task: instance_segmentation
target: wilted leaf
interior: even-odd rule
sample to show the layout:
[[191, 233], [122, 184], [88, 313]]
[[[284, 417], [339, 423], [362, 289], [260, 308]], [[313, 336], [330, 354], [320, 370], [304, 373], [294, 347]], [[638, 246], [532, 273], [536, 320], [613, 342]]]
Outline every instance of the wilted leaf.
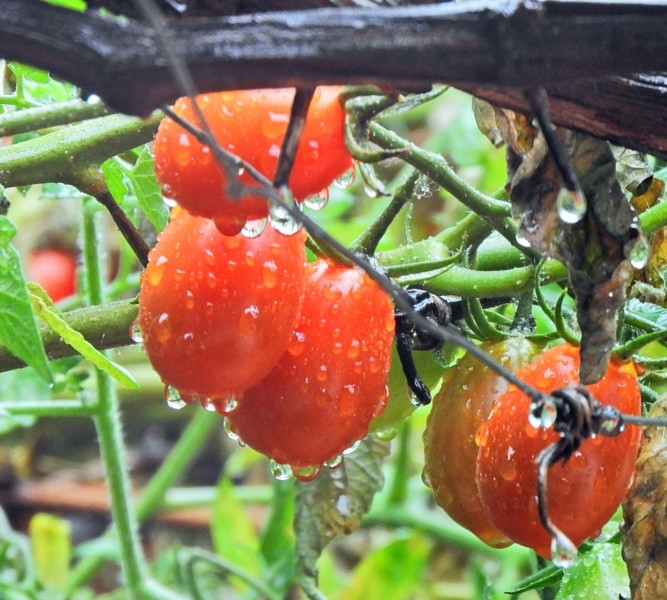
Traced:
[[[654, 178], [652, 170], [649, 168], [643, 155], [637, 151], [618, 147], [611, 148], [616, 161], [616, 169], [620, 185], [635, 197], [641, 196], [647, 192]], [[633, 203], [635, 209], [641, 212], [642, 209]]]
[[[665, 511], [667, 502], [667, 428], [657, 426], [645, 428], [638, 458], [636, 479], [623, 505], [624, 522], [622, 527], [623, 539], [623, 557], [627, 564], [630, 577], [630, 584], [633, 600], [654, 600], [660, 598], [667, 598], [667, 522]], [[650, 416], [663, 418], [667, 417], [667, 396], [663, 396], [651, 407]]]
[[638, 221], [616, 179], [615, 162], [608, 143], [585, 135], [559, 129], [559, 134], [586, 198], [588, 208], [585, 215], [577, 223], [564, 223], [559, 214], [558, 197], [562, 190], [560, 177], [541, 133], [535, 137], [532, 148], [526, 153], [517, 152], [524, 142], [513, 140], [507, 141], [515, 156], [508, 160], [511, 175], [510, 190], [514, 214], [521, 219], [520, 235], [544, 255], [562, 261], [568, 269], [577, 301], [577, 315], [582, 334], [580, 379], [585, 383], [595, 383], [605, 374], [612, 349], [616, 340], [617, 312], [625, 299], [625, 287], [632, 277], [632, 268], [629, 257], [646, 246], [638, 228]]
[[362, 517], [369, 509], [374, 495], [382, 486], [384, 479], [381, 467], [383, 459], [389, 452], [390, 444], [379, 440], [374, 436], [369, 436], [363, 440], [355, 451], [344, 456], [342, 465], [335, 470], [325, 469], [315, 481], [296, 484], [296, 503], [295, 530], [297, 537], [297, 568], [302, 586], [311, 597], [317, 597], [317, 575], [316, 562], [323, 548], [337, 536], [355, 531], [360, 525]]

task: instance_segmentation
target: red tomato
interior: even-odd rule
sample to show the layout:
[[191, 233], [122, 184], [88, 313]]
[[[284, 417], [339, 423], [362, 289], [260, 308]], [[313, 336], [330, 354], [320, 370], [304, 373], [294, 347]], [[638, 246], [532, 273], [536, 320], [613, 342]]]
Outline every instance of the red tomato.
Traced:
[[256, 383], [269, 372], [286, 349], [299, 315], [305, 286], [305, 236], [301, 233], [286, 237], [268, 227], [259, 237], [251, 239], [241, 236], [223, 236], [210, 220], [191, 216], [184, 210], [168, 224], [150, 255], [150, 260], [141, 280], [139, 321], [149, 359], [166, 384], [173, 386], [185, 395], [225, 399], [239, 394]]
[[[537, 505], [537, 470], [535, 460], [541, 450], [559, 438], [555, 431], [534, 428], [528, 423], [529, 398], [512, 386], [496, 403], [489, 419], [478, 431], [477, 483], [481, 498], [493, 523], [512, 540], [532, 548], [542, 556], [549, 558], [551, 538], [539, 521]], [[548, 475], [548, 505], [550, 517], [556, 526], [577, 545], [596, 534], [611, 517], [625, 496], [632, 479], [641, 435], [640, 428], [630, 426], [617, 437], [609, 438], [601, 436], [586, 440], [565, 464], [561, 462], [550, 468]], [[550, 349], [516, 374], [523, 380], [541, 391], [550, 392], [578, 381], [579, 361], [578, 348], [564, 344]], [[622, 364], [612, 361], [604, 379], [587, 387], [599, 402], [614, 406], [622, 412], [635, 415], [640, 413], [642, 403], [633, 363]]]
[[337, 456], [367, 433], [371, 419], [383, 409], [387, 398], [386, 386], [394, 329], [393, 307], [388, 295], [359, 269], [320, 260], [307, 266], [307, 283], [301, 318], [294, 332], [288, 349], [271, 373], [257, 385], [245, 393], [236, 410], [229, 415], [231, 428], [245, 443], [280, 463], [297, 467], [318, 467]]
[[40, 285], [47, 293], [53, 301], [57, 302], [72, 295], [76, 292], [76, 278], [77, 260], [72, 252], [58, 248], [34, 250], [28, 257], [27, 266], [27, 279]]
[[[455, 520], [491, 546], [503, 548], [512, 542], [491, 523], [482, 504], [477, 488], [475, 469], [478, 449], [475, 439], [476, 430], [488, 417], [495, 402], [510, 387], [506, 380], [468, 353], [453, 367], [445, 371], [441, 388], [434, 398], [424, 433], [425, 468], [424, 475], [433, 491], [436, 502]], [[510, 338], [504, 341], [483, 343], [480, 348], [510, 371], [514, 371], [530, 362], [538, 353], [538, 346], [523, 338]]]
[[[225, 198], [226, 177], [209, 148], [203, 145], [169, 118], [165, 118], [160, 125], [154, 145], [155, 171], [166, 195], [172, 197], [193, 214], [214, 218], [221, 231], [226, 234], [238, 233], [247, 219], [264, 218], [268, 213], [267, 200], [260, 196], [248, 196], [236, 201]], [[252, 165], [269, 179], [273, 179], [295, 92], [294, 88], [233, 91], [205, 94], [197, 96], [197, 102], [208, 123], [215, 138], [223, 147]], [[290, 188], [296, 199], [301, 200], [324, 189], [353, 165], [344, 143], [344, 112], [339, 99], [340, 87], [321, 87], [316, 90], [309, 109], [289, 182]], [[182, 98], [176, 102], [174, 109], [177, 114], [195, 125], [198, 121], [189, 98]], [[246, 174], [240, 180], [251, 185], [253, 180]]]

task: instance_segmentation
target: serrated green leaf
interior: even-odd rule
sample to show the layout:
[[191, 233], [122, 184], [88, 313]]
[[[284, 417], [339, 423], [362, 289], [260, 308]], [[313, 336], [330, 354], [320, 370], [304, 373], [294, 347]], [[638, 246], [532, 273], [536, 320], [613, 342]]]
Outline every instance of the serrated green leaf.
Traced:
[[51, 375], [47, 358], [32, 310], [17, 252], [10, 243], [16, 232], [16, 228], [7, 217], [0, 215], [0, 342], [14, 355], [33, 368], [46, 381], [51, 382]]
[[44, 290], [40, 286], [29, 282], [28, 287], [34, 312], [41, 319], [68, 344], [99, 369], [115, 379], [119, 385], [128, 389], [139, 389], [139, 385], [135, 378], [124, 368], [110, 360], [85, 339], [81, 333], [75, 330], [62, 318], [62, 314], [55, 306]]
[[[234, 494], [233, 485], [227, 476], [223, 476], [218, 484], [214, 501], [211, 522], [211, 533], [214, 547], [218, 555], [252, 575], [259, 576], [262, 569], [262, 562], [260, 556], [260, 541], [250, 517]], [[247, 585], [233, 578], [234, 586], [238, 589], [247, 589]]]
[[128, 192], [128, 189], [125, 183], [125, 177], [124, 170], [121, 166], [116, 158], [112, 158], [102, 162], [102, 170], [106, 184], [110, 192], [117, 204], [122, 205], [125, 196]]
[[155, 228], [159, 233], [166, 225], [169, 218], [169, 212], [167, 207], [164, 202], [160, 188], [154, 173], [152, 156], [147, 146], [144, 146], [141, 151], [137, 160], [132, 170], [127, 173], [134, 192], [137, 198], [139, 205]]
[[380, 598], [384, 600], [401, 600], [415, 595], [428, 563], [427, 560], [433, 545], [421, 534], [414, 534], [408, 537], [394, 540], [366, 555], [356, 567], [348, 584], [338, 596], [338, 600], [365, 600], [369, 598]]
[[324, 547], [337, 536], [355, 531], [360, 525], [363, 515], [368, 512], [374, 496], [383, 484], [382, 462], [389, 452], [390, 444], [371, 435], [364, 439], [355, 451], [344, 456], [342, 465], [335, 470], [325, 469], [314, 481], [306, 483], [300, 482], [296, 483], [296, 500], [295, 531], [297, 538], [297, 569], [301, 586], [311, 598], [318, 598], [316, 562]]

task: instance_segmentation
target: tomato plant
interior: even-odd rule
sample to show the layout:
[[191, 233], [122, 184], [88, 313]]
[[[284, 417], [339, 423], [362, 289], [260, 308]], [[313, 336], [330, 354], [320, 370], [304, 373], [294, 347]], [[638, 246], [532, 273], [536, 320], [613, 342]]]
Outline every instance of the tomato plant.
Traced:
[[360, 270], [323, 260], [307, 265], [307, 283], [301, 317], [286, 352], [271, 373], [257, 385], [245, 393], [236, 410], [229, 415], [232, 428], [244, 442], [280, 463], [298, 467], [318, 467], [337, 456], [367, 433], [370, 420], [383, 410], [387, 396], [386, 385], [394, 327], [393, 306], [387, 294]]
[[[530, 400], [514, 386], [498, 399], [489, 418], [478, 430], [477, 482], [480, 495], [490, 520], [497, 528], [514, 541], [532, 548], [545, 558], [550, 556], [551, 537], [540, 523], [537, 504], [537, 470], [535, 460], [541, 450], [559, 438], [555, 431], [535, 428], [528, 421]], [[625, 496], [633, 476], [641, 431], [632, 425], [616, 437], [587, 439], [568, 461], [550, 467], [548, 475], [548, 504], [549, 516], [557, 527], [577, 545], [596, 535], [613, 514]], [[579, 355], [577, 347], [563, 344], [549, 349], [530, 364], [518, 370], [516, 375], [539, 390], [550, 392], [578, 381]], [[613, 360], [603, 379], [587, 387], [598, 401], [615, 407], [625, 414], [640, 414], [641, 402], [636, 370], [632, 362], [622, 364]]]
[[77, 259], [71, 251], [59, 248], [45, 248], [32, 251], [28, 257], [26, 268], [28, 279], [38, 284], [44, 289], [55, 303], [72, 295], [76, 292], [76, 279]]
[[257, 382], [268, 373], [286, 349], [299, 315], [305, 284], [305, 253], [303, 232], [286, 237], [268, 228], [258, 237], [250, 239], [240, 235], [223, 237], [210, 220], [190, 215], [181, 209], [165, 229], [153, 250], [141, 283], [139, 321], [147, 355], [164, 382], [184, 394], [216, 399], [232, 398]]
[[[203, 145], [168, 117], [161, 124], [155, 140], [154, 149], [156, 175], [163, 186], [165, 194], [196, 215], [214, 218], [220, 230], [228, 235], [238, 233], [248, 219], [262, 218], [268, 215], [267, 199], [260, 195], [231, 199], [226, 196], [227, 176], [218, 164], [210, 148]], [[207, 121], [216, 140], [223, 147], [252, 165], [268, 178], [273, 178], [289, 118], [295, 90], [291, 88], [277, 89], [246, 90], [204, 94], [197, 97], [198, 106]], [[341, 104], [339, 87], [325, 86], [317, 89], [311, 102], [288, 184], [295, 198], [302, 200], [325, 189], [337, 177], [352, 167], [352, 160], [345, 147], [343, 139], [344, 112]], [[174, 109], [177, 114], [192, 123], [199, 123], [189, 97], [176, 101]], [[252, 179], [246, 174], [239, 178], [243, 183], [253, 183]]]
[[[456, 365], [445, 372], [440, 392], [433, 398], [433, 404], [424, 433], [424, 446], [425, 458], [424, 475], [433, 491], [436, 502], [455, 520], [492, 546], [502, 547], [512, 543], [490, 520], [485, 511], [477, 489], [475, 466], [478, 450], [475, 440], [475, 434], [480, 425], [487, 419], [495, 402], [510, 386], [504, 379], [470, 354], [466, 354]], [[538, 346], [522, 337], [510, 337], [503, 341], [482, 343], [481, 348], [506, 368], [515, 371], [537, 355]]]

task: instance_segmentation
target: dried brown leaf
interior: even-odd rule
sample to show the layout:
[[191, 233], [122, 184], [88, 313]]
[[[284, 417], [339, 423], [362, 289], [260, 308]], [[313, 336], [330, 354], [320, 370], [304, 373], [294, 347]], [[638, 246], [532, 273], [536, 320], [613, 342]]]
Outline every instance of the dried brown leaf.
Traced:
[[[558, 130], [559, 135], [587, 200], [588, 210], [578, 223], [564, 223], [558, 215], [558, 198], [562, 188], [561, 179], [542, 135], [535, 136], [532, 146], [526, 153], [520, 150], [529, 136], [507, 140], [509, 149], [510, 191], [514, 213], [521, 221], [520, 235], [545, 256], [561, 260], [568, 269], [577, 301], [577, 317], [582, 334], [580, 378], [583, 383], [594, 383], [604, 376], [616, 338], [617, 313], [625, 298], [625, 288], [632, 278], [632, 268], [627, 257], [636, 243], [644, 243], [639, 232], [637, 218], [616, 179], [615, 161], [608, 143], [585, 135], [566, 130]], [[516, 133], [524, 129], [520, 121], [515, 121]]]
[[[636, 480], [623, 505], [624, 523], [622, 527], [623, 541], [623, 557], [628, 566], [632, 596], [632, 600], [654, 600], [667, 597], [667, 429], [663, 427], [648, 427], [644, 431], [638, 459]], [[653, 405], [649, 416], [664, 418], [667, 414], [667, 396], [663, 396]]]

